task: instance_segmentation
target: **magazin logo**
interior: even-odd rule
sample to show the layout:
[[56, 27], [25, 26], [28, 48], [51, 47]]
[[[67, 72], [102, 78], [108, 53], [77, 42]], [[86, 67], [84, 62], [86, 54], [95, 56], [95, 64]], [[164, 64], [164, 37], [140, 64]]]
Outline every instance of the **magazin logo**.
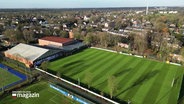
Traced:
[[27, 98], [25, 99], [31, 98], [35, 98], [39, 97], [39, 93], [34, 92], [33, 94], [31, 91], [12, 91], [12, 97], [15, 98]]

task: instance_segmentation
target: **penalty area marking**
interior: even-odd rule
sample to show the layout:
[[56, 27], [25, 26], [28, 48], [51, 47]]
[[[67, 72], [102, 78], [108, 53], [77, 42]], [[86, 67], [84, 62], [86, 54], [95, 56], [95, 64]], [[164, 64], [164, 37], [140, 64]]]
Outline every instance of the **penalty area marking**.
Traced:
[[55, 103], [56, 104], [58, 104], [58, 102], [57, 102], [53, 99], [59, 95], [55, 94], [54, 96], [49, 99], [51, 101]]

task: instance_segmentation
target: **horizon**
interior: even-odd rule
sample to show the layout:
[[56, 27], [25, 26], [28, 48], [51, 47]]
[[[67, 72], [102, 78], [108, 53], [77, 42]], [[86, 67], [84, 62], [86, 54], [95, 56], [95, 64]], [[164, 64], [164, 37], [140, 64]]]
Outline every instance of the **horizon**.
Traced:
[[0, 0], [0, 8], [20, 8], [109, 8], [132, 7], [145, 7], [148, 3], [149, 7], [155, 6], [153, 7], [169, 7], [184, 7], [184, 1], [182, 0], [169, 0], [171, 1], [163, 0], [135, 0], [137, 1], [133, 0], [126, 1], [124, 0], [105, 0], [107, 1], [91, 0], [87, 1], [83, 0], [66, 0], [68, 1], [60, 0], [46, 0], [48, 1], [42, 0], [38, 0], [40, 1], [34, 0], [29, 1], [19, 0], [10, 1], [12, 0], [5, 0], [7, 1]]
[[[147, 6], [140, 6], [134, 7], [136, 6], [132, 7], [131, 6], [129, 7], [79, 7], [71, 8], [73, 7], [64, 8], [60, 8], [54, 7], [56, 8], [52, 7], [54, 8], [45, 8], [47, 7], [39, 8], [28, 8], [30, 7], [26, 8], [0, 8], [0, 10], [3, 9], [104, 9], [108, 8], [109, 9], [122, 8], [144, 8]], [[149, 6], [149, 8], [161, 7], [172, 8], [180, 8], [184, 7], [184, 6]]]

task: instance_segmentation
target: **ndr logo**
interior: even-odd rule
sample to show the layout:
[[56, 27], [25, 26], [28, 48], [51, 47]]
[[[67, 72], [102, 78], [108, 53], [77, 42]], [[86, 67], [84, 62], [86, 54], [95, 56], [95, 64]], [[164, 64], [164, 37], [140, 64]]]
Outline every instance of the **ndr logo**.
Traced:
[[31, 91], [12, 91], [12, 97], [15, 98], [27, 98], [25, 99], [31, 98], [35, 98], [39, 97], [39, 93], [34, 92], [33, 94]]

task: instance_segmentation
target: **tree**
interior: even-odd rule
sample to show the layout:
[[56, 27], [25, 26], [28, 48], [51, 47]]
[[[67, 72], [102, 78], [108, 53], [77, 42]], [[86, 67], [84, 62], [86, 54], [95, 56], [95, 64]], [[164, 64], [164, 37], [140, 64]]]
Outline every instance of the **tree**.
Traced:
[[142, 55], [143, 55], [144, 50], [148, 49], [147, 48], [147, 39], [145, 35], [146, 34], [138, 34], [134, 35], [134, 45], [137, 51]]
[[15, 33], [14, 35], [15, 31], [12, 29], [7, 29], [4, 31], [4, 35], [8, 38], [10, 39], [10, 41], [14, 42], [15, 40]]
[[85, 77], [85, 79], [84, 79], [88, 86], [89, 89], [92, 83], [93, 78], [93, 74], [90, 72], [86, 72]]
[[184, 58], [184, 47], [180, 49], [180, 56], [181, 54]]
[[69, 33], [66, 31], [62, 31], [61, 29], [60, 33], [59, 33], [61, 37], [65, 38], [69, 38]]
[[1, 33], [5, 30], [4, 29], [3, 25], [0, 25], [0, 34], [3, 34]]
[[[180, 54], [183, 58], [184, 56], [184, 48], [181, 48], [180, 50]], [[182, 62], [182, 65], [184, 65], [184, 62]]]
[[61, 74], [58, 70], [57, 72], [57, 76], [60, 77], [61, 77]]
[[3, 58], [0, 54], [0, 64], [3, 60]]
[[29, 42], [34, 40], [34, 35], [33, 31], [29, 30], [25, 30], [27, 29], [23, 30], [23, 35], [26, 42], [26, 43], [30, 43]]
[[108, 79], [108, 85], [110, 97], [112, 99], [114, 93], [117, 89], [117, 84], [116, 77], [114, 76], [110, 76]]
[[89, 44], [93, 43], [93, 37], [92, 33], [88, 33], [84, 40], [85, 43], [91, 45]]
[[184, 104], [184, 96], [183, 96], [180, 101], [179, 104]]
[[50, 64], [49, 61], [44, 61], [43, 63], [42, 61], [41, 68], [45, 71], [47, 71], [49, 64]]
[[22, 32], [21, 31], [17, 29], [18, 30], [11, 29], [7, 29], [4, 31], [4, 35], [11, 41], [9, 42], [15, 43], [23, 41]]

